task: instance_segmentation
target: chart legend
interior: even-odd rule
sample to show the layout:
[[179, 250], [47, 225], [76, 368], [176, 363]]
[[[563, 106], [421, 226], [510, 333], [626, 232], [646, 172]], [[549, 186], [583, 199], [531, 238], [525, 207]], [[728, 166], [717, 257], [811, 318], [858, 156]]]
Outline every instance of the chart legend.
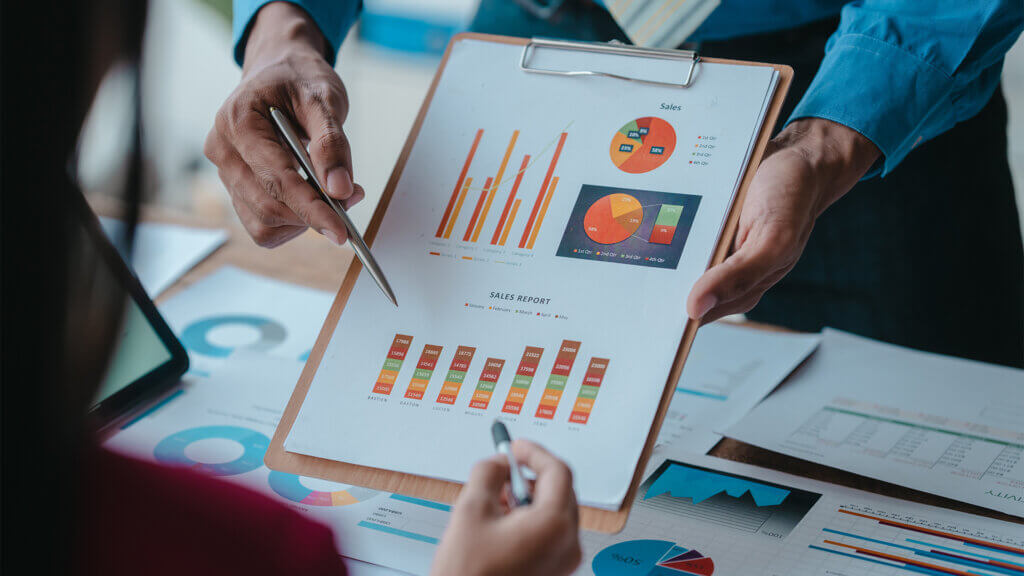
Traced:
[[603, 358], [591, 358], [579, 392], [569, 419], [572, 424], [586, 424], [588, 420], [609, 363], [609, 359]]
[[443, 404], [454, 404], [458, 396], [460, 389], [473, 358], [476, 348], [467, 346], [458, 346], [456, 352], [437, 398], [435, 402]]
[[494, 358], [487, 358], [485, 362], [484, 368], [479, 378], [477, 386], [470, 400], [469, 407], [485, 410], [487, 409], [495, 387], [500, 376], [506, 360]]
[[575, 205], [566, 225], [556, 254], [562, 257], [672, 269], [677, 267], [699, 207], [701, 196], [591, 185], [584, 184], [581, 188]]
[[555, 414], [569, 376], [576, 358], [581, 342], [569, 340], [563, 340], [556, 358], [542, 397], [534, 417], [552, 419]]
[[610, 156], [613, 164], [622, 171], [635, 174], [649, 172], [664, 164], [672, 154], [676, 145], [676, 135], [672, 126], [666, 121], [656, 117], [643, 117], [630, 122], [623, 126], [613, 137], [610, 148]]
[[443, 348], [437, 345], [427, 344], [422, 351], [415, 370], [405, 393], [405, 398], [418, 400], [423, 398]]
[[527, 346], [521, 359], [513, 379], [512, 384], [501, 412], [512, 414], [519, 414], [535, 375], [544, 350], [539, 347]]
[[400, 334], [396, 334], [387, 355], [383, 366], [373, 388], [373, 392], [378, 394], [389, 395], [397, 379], [401, 367], [407, 354], [413, 338], [412, 336]]

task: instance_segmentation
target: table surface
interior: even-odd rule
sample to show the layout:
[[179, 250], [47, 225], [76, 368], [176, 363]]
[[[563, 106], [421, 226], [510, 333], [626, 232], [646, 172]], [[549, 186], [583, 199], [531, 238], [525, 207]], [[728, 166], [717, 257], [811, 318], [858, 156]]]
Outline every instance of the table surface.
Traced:
[[[159, 304], [222, 266], [229, 265], [274, 278], [332, 292], [339, 286], [355, 254], [347, 246], [337, 247], [318, 234], [310, 230], [284, 245], [271, 249], [264, 249], [253, 243], [235, 218], [206, 217], [174, 212], [166, 208], [146, 207], [142, 213], [142, 220], [201, 227], [227, 228], [229, 235], [227, 243], [190, 271], [156, 299]], [[711, 455], [889, 496], [989, 517], [1024, 525], [1024, 519], [814, 463], [767, 450], [725, 437], [710, 451]], [[89, 198], [98, 214], [117, 216], [116, 205], [101, 198]], [[779, 329], [774, 327], [757, 326], [763, 329]]]

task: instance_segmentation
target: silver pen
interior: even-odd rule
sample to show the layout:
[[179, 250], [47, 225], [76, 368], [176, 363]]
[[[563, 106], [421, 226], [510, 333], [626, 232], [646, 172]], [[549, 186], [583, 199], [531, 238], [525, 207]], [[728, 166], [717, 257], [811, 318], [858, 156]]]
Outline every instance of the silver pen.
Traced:
[[529, 505], [532, 501], [532, 495], [529, 485], [523, 475], [519, 465], [514, 456], [511, 449], [511, 439], [506, 426], [499, 420], [495, 420], [492, 426], [492, 436], [497, 452], [505, 455], [508, 461], [510, 469], [510, 485], [513, 505], [518, 506]]
[[373, 256], [361, 235], [347, 214], [340, 202], [326, 194], [324, 185], [320, 182], [313, 168], [311, 160], [301, 140], [288, 119], [277, 107], [269, 107], [270, 114], [279, 131], [283, 136], [294, 156], [307, 175], [307, 180], [323, 201], [327, 203], [342, 220], [347, 230], [350, 243], [357, 257], [375, 281], [381, 290], [397, 308], [396, 298], [378, 263]]

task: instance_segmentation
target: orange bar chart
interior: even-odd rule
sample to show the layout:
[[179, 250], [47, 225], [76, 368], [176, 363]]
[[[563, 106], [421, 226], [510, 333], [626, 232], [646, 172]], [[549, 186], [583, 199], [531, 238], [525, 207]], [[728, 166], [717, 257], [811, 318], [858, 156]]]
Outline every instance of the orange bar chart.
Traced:
[[389, 395], [397, 379], [398, 374], [410, 347], [413, 337], [408, 335], [396, 334], [390, 347], [383, 366], [380, 372], [373, 389], [374, 393]]
[[488, 406], [497, 382], [500, 376], [506, 360], [488, 357], [469, 405], [472, 408], [482, 409], [486, 410]]
[[405, 398], [418, 400], [423, 398], [428, 385], [442, 350], [442, 346], [428, 344], [424, 348], [421, 354], [411, 380], [404, 395]]
[[500, 238], [507, 238], [508, 231], [514, 218], [509, 219], [510, 208], [516, 200], [516, 194], [530, 159], [530, 155], [525, 155], [518, 171], [512, 188], [506, 201], [498, 223], [496, 227], [490, 243], [493, 245], [497, 244]]
[[535, 224], [531, 232], [527, 247], [529, 249], [533, 249], [537, 236], [542, 224], [551, 200], [559, 180], [559, 177], [554, 177], [551, 183], [542, 205]]
[[463, 237], [463, 241], [470, 241], [472, 232], [479, 217], [485, 200], [488, 195], [493, 179], [492, 177], [488, 177], [482, 190], [467, 228]]
[[474, 347], [463, 346], [459, 346], [452, 361], [441, 390], [436, 400], [437, 403], [448, 404], [454, 404], [456, 400], [465, 377], [476, 350]]
[[583, 424], [587, 423], [610, 360], [608, 358], [591, 358], [574, 406], [569, 418], [569, 423]]
[[505, 245], [508, 237], [521, 203], [521, 199], [516, 199], [514, 203], [507, 223], [500, 239], [499, 245], [503, 246]]
[[457, 180], [450, 198], [436, 232], [435, 237], [441, 237], [445, 229], [449, 219], [454, 220], [454, 216], [452, 216], [453, 208], [456, 202], [456, 198], [463, 184], [476, 151], [483, 134], [483, 129], [478, 129], [473, 142]]
[[448, 239], [450, 236], [454, 227], [468, 191], [472, 183], [472, 178], [467, 178], [464, 184], [452, 214], [444, 231], [443, 238]]
[[489, 193], [481, 214], [478, 220], [471, 239], [472, 242], [477, 242], [497, 191], [501, 185], [503, 175], [520, 132], [516, 129], [511, 137], [498, 170], [493, 179], [494, 184]]
[[502, 408], [502, 412], [513, 414], [519, 414], [525, 401], [526, 396], [535, 375], [544, 350], [539, 347], [527, 346], [516, 371], [513, 381], [505, 402]]
[[553, 419], [581, 344], [579, 341], [563, 340], [556, 358], [542, 397], [534, 417], [549, 419]]
[[537, 197], [518, 246], [520, 248], [525, 248], [534, 226], [540, 209], [543, 202], [567, 136], [567, 132], [562, 132]]

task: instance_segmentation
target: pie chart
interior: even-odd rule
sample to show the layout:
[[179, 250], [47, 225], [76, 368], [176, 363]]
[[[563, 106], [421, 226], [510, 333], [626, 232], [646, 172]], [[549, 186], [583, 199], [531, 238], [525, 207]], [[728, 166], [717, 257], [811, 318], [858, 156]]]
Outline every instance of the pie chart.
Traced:
[[642, 117], [627, 123], [613, 137], [610, 148], [611, 160], [616, 167], [628, 173], [638, 174], [651, 171], [665, 163], [673, 153], [676, 143], [676, 135], [672, 126], [665, 120], [655, 117]]
[[697, 551], [680, 546], [671, 541], [657, 540], [632, 540], [610, 545], [595, 556], [591, 566], [595, 576], [712, 576], [715, 568], [713, 560]]
[[643, 219], [643, 208], [640, 202], [633, 196], [623, 193], [614, 193], [600, 198], [594, 202], [584, 215], [584, 231], [589, 238], [595, 242], [602, 244], [614, 244], [627, 239], [639, 229]]

